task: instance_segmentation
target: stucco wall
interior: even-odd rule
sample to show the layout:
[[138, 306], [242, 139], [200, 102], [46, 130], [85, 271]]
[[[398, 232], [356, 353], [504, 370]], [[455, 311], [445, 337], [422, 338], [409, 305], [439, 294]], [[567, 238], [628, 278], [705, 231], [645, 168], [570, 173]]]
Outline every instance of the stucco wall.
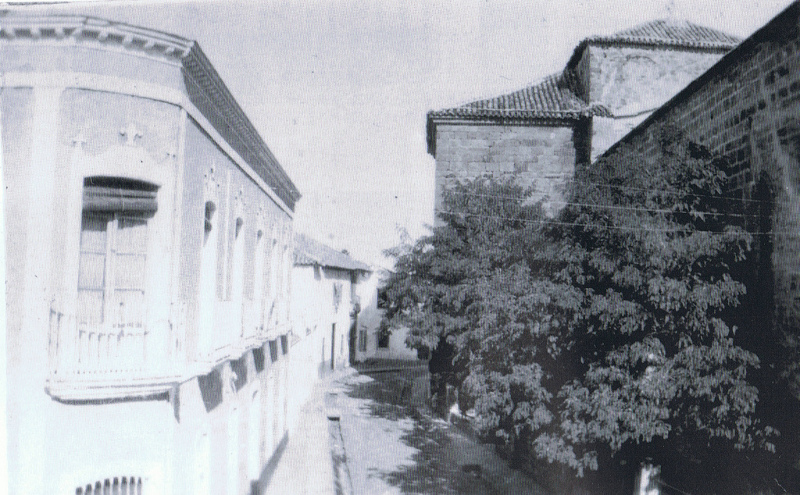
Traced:
[[[287, 424], [288, 355], [283, 355], [281, 343], [276, 341], [276, 361], [272, 360], [269, 342], [261, 349], [263, 360], [258, 366], [255, 352], [247, 352], [229, 368], [224, 365], [215, 369], [212, 373], [189, 381], [180, 386], [177, 399], [170, 404], [173, 441], [178, 454], [173, 457], [170, 466], [174, 466], [174, 493], [189, 495], [199, 493], [226, 493], [231, 475], [236, 479], [236, 493], [249, 493], [249, 482], [259, 478], [262, 468], [275, 453], [285, 439]], [[234, 455], [237, 461], [235, 469], [231, 470], [228, 459]], [[232, 370], [237, 375], [231, 388]]]
[[[358, 316], [358, 335], [356, 340], [357, 352], [357, 360], [362, 361], [375, 355], [377, 344], [377, 334], [383, 315], [383, 311], [377, 307], [377, 299], [378, 285], [380, 282], [380, 275], [376, 272], [360, 275], [356, 289], [360, 302], [360, 312]], [[366, 350], [362, 351], [360, 345], [360, 340], [363, 334], [366, 339]]]
[[[33, 90], [29, 88], [4, 89], [0, 96], [2, 117], [3, 163], [4, 183], [16, 186], [6, 188], [5, 194], [6, 228], [8, 232], [23, 233], [25, 229], [28, 207], [26, 199], [30, 178], [27, 172], [31, 156], [33, 112]], [[6, 238], [6, 285], [17, 290], [7, 291], [6, 299], [8, 308], [20, 308], [24, 299], [26, 240], [24, 235], [13, 235]], [[9, 337], [7, 361], [12, 369], [19, 364], [18, 353], [21, 347], [15, 339], [22, 337], [19, 331], [23, 315], [22, 311], [7, 311], [6, 316], [7, 333]], [[13, 146], [4, 144], [13, 142]]]
[[[313, 341], [311, 345], [315, 350], [306, 351], [312, 356], [312, 364], [320, 373], [349, 365], [349, 335], [351, 318], [352, 298], [351, 272], [339, 269], [307, 265], [298, 265], [293, 268], [292, 315], [293, 331], [298, 338]], [[340, 296], [338, 306], [334, 306], [334, 289], [338, 285]], [[334, 349], [330, 348], [334, 338]], [[335, 336], [333, 330], [335, 324]]]
[[71, 74], [106, 75], [118, 78], [119, 82], [133, 80], [150, 83], [166, 89], [184, 90], [184, 81], [176, 59], [157, 61], [151, 58], [139, 56], [122, 50], [98, 50], [96, 45], [89, 42], [85, 45], [71, 44], [3, 43], [0, 47], [0, 71], [5, 73], [22, 72], [49, 74]]
[[577, 150], [572, 127], [506, 125], [452, 125], [438, 124], [436, 136], [436, 210], [440, 211], [442, 207], [442, 189], [458, 181], [489, 175], [501, 180], [513, 179], [522, 185], [534, 187], [533, 201], [546, 200], [547, 207], [553, 210], [558, 209], [558, 202], [563, 201], [564, 188], [568, 180], [572, 178], [576, 161], [580, 154]]
[[[292, 232], [291, 219], [276, 203], [267, 196], [199, 126], [193, 119], [189, 118], [186, 125], [185, 164], [183, 180], [182, 224], [181, 251], [192, 255], [180, 258], [181, 299], [186, 303], [187, 334], [189, 338], [187, 345], [190, 353], [199, 353], [197, 340], [200, 309], [199, 289], [200, 277], [200, 252], [203, 246], [205, 202], [212, 201], [216, 205], [215, 226], [218, 230], [216, 250], [216, 298], [219, 304], [231, 300], [231, 294], [234, 233], [236, 218], [243, 218], [244, 254], [242, 297], [246, 306], [255, 307], [259, 317], [264, 318], [270, 330], [279, 331], [274, 325], [278, 323], [286, 332], [289, 319], [288, 298], [289, 281], [287, 277]], [[255, 274], [256, 242], [259, 230], [263, 236], [261, 249], [258, 255], [264, 257], [261, 274]], [[221, 305], [215, 313], [214, 332], [222, 332], [225, 321], [218, 315], [223, 309]], [[258, 278], [261, 282], [262, 299], [260, 306], [253, 299], [255, 282]]]
[[763, 226], [751, 221], [749, 227], [755, 232], [767, 227], [769, 234], [757, 236], [757, 243], [763, 245], [765, 239], [771, 241], [771, 263], [774, 276], [775, 320], [781, 327], [789, 329], [800, 326], [800, 240], [800, 141], [800, 124], [798, 120], [800, 104], [800, 38], [798, 26], [798, 4], [793, 4], [790, 8], [747, 41], [706, 75], [691, 85], [676, 99], [624, 139], [629, 146], [617, 146], [608, 154], [633, 153], [641, 160], [643, 168], [658, 158], [660, 127], [668, 122], [685, 131], [686, 137], [709, 148], [716, 157], [725, 159], [734, 178], [734, 187], [725, 194], [745, 200], [752, 214], [759, 203], [750, 201], [760, 178], [764, 178], [773, 192], [773, 198], [764, 198], [773, 209], [770, 222]]
[[[37, 111], [35, 91], [29, 88], [3, 89], [2, 96], [3, 168], [5, 186], [6, 242], [6, 284], [7, 304], [5, 313], [7, 340], [7, 437], [9, 457], [9, 488], [12, 493], [17, 489], [41, 490], [41, 481], [33, 479], [27, 483], [18, 473], [27, 464], [32, 473], [41, 473], [43, 461], [35, 456], [44, 438], [44, 420], [37, 414], [48, 402], [41, 390], [47, 367], [46, 353], [40, 351], [47, 343], [43, 314], [33, 320], [25, 307], [32, 304], [44, 311], [45, 286], [30, 287], [44, 273], [32, 269], [28, 233], [33, 207], [29, 202], [29, 196], [36, 183], [31, 171], [34, 155], [33, 148], [40, 144], [32, 132], [36, 123], [35, 114], [42, 114], [41, 104]], [[35, 443], [32, 449], [21, 448], [27, 443]], [[22, 422], [21, 418], [30, 418], [34, 421]], [[31, 394], [34, 389], [38, 395]]]

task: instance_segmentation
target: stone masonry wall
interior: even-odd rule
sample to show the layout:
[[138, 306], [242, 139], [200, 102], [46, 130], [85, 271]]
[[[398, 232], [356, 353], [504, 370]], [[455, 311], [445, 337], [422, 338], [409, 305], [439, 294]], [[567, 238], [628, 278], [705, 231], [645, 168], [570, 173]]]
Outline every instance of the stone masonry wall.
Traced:
[[[769, 234], [756, 236], [764, 246], [763, 238], [770, 240], [772, 274], [774, 286], [774, 321], [784, 329], [800, 329], [800, 112], [800, 39], [798, 25], [800, 4], [795, 3], [698, 79], [622, 140], [632, 146], [613, 146], [607, 154], [632, 153], [644, 157], [643, 167], [657, 158], [659, 128], [668, 121], [683, 130], [690, 139], [709, 148], [716, 156], [724, 158], [734, 176], [734, 189], [725, 194], [746, 202], [755, 211], [766, 206], [772, 211], [766, 223], [751, 220], [749, 227], [752, 231], [767, 230]], [[764, 179], [772, 193], [771, 203], [752, 201], [759, 179]]]
[[459, 181], [490, 175], [497, 179], [513, 178], [523, 186], [534, 186], [533, 201], [545, 199], [545, 207], [552, 211], [560, 208], [559, 201], [563, 201], [566, 183], [573, 177], [576, 160], [580, 155], [580, 143], [576, 144], [572, 127], [505, 125], [441, 125], [437, 126], [436, 157], [436, 212], [442, 209], [442, 189]]
[[586, 49], [580, 65], [585, 65], [588, 57], [589, 73], [588, 77], [589, 93], [589, 103], [600, 103], [614, 114], [613, 119], [595, 119], [592, 136], [592, 161], [625, 135], [654, 110], [665, 103], [693, 80], [705, 72], [722, 57], [722, 53], [663, 47], [627, 47], [590, 45]]

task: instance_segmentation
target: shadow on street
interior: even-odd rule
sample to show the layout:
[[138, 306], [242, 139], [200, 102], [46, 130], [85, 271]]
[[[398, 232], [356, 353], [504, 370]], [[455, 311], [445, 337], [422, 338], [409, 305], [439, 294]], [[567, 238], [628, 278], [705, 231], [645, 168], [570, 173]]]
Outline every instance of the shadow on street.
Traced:
[[422, 399], [419, 388], [427, 386], [428, 374], [425, 366], [409, 366], [404, 368], [377, 372], [366, 369], [342, 381], [343, 388], [339, 403], [352, 415], [349, 429], [345, 429], [345, 446], [347, 450], [349, 470], [353, 473], [355, 493], [478, 494], [544, 493], [530, 478], [509, 468], [506, 463], [495, 454], [491, 446], [481, 444], [454, 426], [432, 415]]

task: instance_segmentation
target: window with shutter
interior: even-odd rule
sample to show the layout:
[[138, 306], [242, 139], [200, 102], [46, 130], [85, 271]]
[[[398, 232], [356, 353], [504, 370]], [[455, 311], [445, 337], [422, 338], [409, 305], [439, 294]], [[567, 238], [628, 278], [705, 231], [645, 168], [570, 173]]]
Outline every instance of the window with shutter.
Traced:
[[116, 178], [94, 177], [85, 179], [84, 185], [78, 284], [78, 322], [81, 327], [102, 327], [118, 329], [141, 328], [144, 324], [148, 221], [157, 209], [156, 186], [139, 181]]

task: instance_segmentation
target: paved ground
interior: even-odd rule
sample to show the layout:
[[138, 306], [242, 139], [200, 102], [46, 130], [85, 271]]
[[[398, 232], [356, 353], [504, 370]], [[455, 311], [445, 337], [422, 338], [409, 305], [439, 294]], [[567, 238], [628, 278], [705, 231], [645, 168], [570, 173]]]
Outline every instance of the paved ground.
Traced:
[[[481, 444], [454, 426], [427, 413], [421, 391], [428, 379], [424, 367], [409, 368], [399, 363], [376, 363], [360, 371], [346, 370], [328, 378], [316, 386], [309, 401], [301, 410], [297, 429], [292, 434], [274, 470], [266, 481], [265, 495], [295, 495], [494, 494], [544, 494], [543, 490], [530, 478], [512, 469], [487, 446]], [[329, 421], [328, 416], [339, 417]]]
[[286, 446], [277, 462], [274, 470], [263, 483], [266, 488], [261, 495], [335, 495], [334, 476], [329, 439], [329, 423], [326, 413], [325, 396], [327, 388], [334, 382], [337, 376], [332, 376], [316, 385], [308, 401], [300, 411], [295, 431], [291, 432]]
[[411, 406], [419, 399], [416, 389], [426, 381], [425, 368], [377, 372], [364, 372], [343, 377], [333, 383], [330, 392], [338, 393], [337, 407], [341, 414], [340, 425], [350, 479], [355, 494], [535, 494], [544, 492], [535, 482], [523, 474], [513, 470], [495, 454], [491, 447], [481, 444], [452, 425], [431, 416], [424, 408]]

